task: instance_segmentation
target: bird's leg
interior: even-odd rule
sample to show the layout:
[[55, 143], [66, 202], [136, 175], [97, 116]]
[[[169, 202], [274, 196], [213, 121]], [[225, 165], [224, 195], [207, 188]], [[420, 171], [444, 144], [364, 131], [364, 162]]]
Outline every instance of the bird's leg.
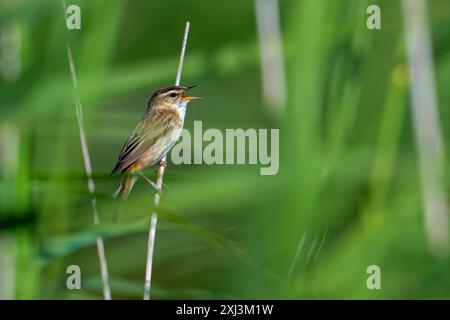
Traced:
[[159, 187], [152, 181], [148, 178], [141, 172], [139, 172], [139, 176], [140, 175], [146, 180], [150, 187], [157, 191], [158, 192], [160, 192], [161, 191]]

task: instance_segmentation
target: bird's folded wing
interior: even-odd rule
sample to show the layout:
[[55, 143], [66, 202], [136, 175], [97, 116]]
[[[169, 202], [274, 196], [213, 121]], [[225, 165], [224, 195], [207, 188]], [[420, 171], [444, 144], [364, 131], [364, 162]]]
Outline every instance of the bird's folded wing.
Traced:
[[138, 124], [127, 140], [121, 151], [116, 165], [113, 172], [122, 171], [126, 169], [136, 161], [150, 148], [160, 139], [166, 137], [173, 129], [170, 119], [162, 113], [157, 113], [150, 116], [144, 117]]

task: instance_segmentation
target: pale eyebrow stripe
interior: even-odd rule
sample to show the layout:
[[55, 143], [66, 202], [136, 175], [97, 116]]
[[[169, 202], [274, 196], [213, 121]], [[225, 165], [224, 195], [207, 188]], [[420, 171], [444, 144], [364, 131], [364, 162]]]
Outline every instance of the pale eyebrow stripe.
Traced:
[[165, 96], [170, 95], [172, 93], [176, 93], [177, 95], [181, 93], [181, 92], [180, 90], [176, 90], [172, 89], [173, 90], [168, 91], [162, 95]]

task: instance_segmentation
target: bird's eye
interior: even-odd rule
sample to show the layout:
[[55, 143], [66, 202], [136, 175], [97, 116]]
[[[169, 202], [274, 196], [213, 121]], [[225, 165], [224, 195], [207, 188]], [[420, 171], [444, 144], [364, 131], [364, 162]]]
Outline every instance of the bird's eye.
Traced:
[[175, 97], [178, 95], [176, 93], [172, 93], [171, 92], [170, 97]]

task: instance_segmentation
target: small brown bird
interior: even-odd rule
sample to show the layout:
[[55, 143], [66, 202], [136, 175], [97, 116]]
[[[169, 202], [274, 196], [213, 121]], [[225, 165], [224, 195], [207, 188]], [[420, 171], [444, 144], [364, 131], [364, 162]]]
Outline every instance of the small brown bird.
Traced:
[[[197, 86], [170, 86], [156, 91], [151, 97], [148, 103], [146, 112], [131, 134], [128, 138], [121, 151], [114, 169], [112, 173], [119, 172], [123, 173], [122, 179], [116, 191], [114, 192], [113, 197], [120, 196], [126, 200], [137, 179], [136, 172], [142, 175], [141, 171], [160, 162], [178, 140], [182, 131], [186, 106], [190, 100], [199, 99], [199, 97], [185, 96], [185, 93]], [[144, 176], [145, 179], [156, 189], [156, 185]]]

